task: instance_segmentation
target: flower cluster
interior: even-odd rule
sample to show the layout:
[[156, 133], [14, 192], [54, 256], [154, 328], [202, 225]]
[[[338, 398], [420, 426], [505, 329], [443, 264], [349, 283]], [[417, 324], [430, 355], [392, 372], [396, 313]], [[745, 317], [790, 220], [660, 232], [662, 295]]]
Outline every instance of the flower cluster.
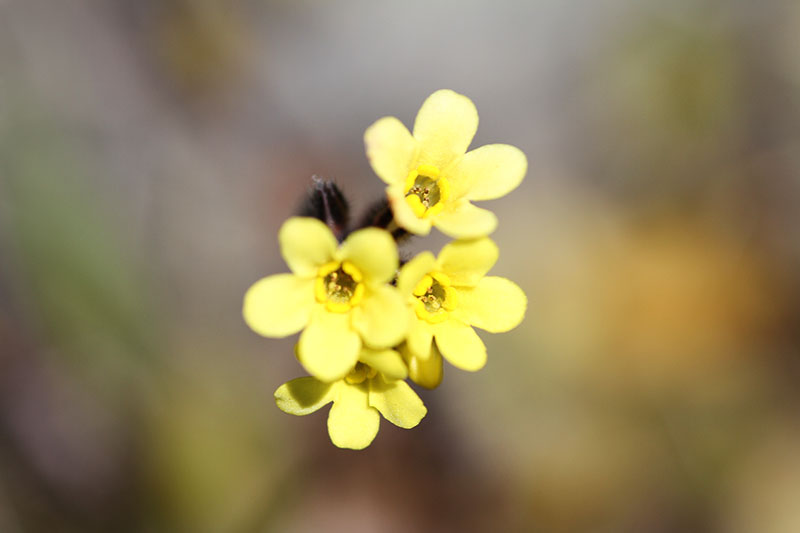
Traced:
[[[267, 337], [284, 337], [300, 332], [295, 356], [310, 375], [287, 382], [275, 391], [276, 403], [285, 413], [307, 415], [332, 402], [327, 427], [333, 444], [343, 448], [364, 449], [377, 435], [381, 415], [400, 428], [414, 428], [428, 411], [406, 379], [433, 390], [443, 379], [443, 358], [457, 368], [474, 372], [486, 365], [486, 348], [473, 327], [494, 333], [508, 331], [522, 322], [527, 300], [519, 286], [504, 278], [486, 275], [498, 259], [498, 248], [488, 236], [497, 226], [495, 214], [470, 202], [501, 197], [521, 183], [528, 164], [521, 150], [505, 144], [488, 145], [466, 152], [479, 125], [475, 105], [466, 97], [449, 90], [439, 90], [426, 99], [418, 113], [412, 134], [394, 117], [381, 118], [365, 132], [366, 154], [375, 173], [387, 184], [386, 195], [355, 230], [349, 233], [348, 204], [333, 182], [317, 180], [303, 215], [286, 220], [279, 233], [280, 249], [291, 273], [272, 275], [255, 282], [244, 296], [244, 319], [255, 332]], [[433, 225], [455, 240], [444, 246], [437, 256], [426, 250], [401, 265], [397, 243], [412, 234], [427, 235]]]

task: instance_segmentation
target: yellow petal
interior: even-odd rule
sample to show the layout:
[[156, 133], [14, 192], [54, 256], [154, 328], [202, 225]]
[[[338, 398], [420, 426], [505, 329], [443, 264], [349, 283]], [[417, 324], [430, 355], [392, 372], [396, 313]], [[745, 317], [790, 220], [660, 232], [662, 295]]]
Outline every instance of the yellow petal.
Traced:
[[370, 379], [369, 405], [375, 408], [389, 421], [399, 427], [407, 429], [415, 427], [426, 414], [427, 410], [422, 401], [412, 389], [403, 381], [387, 382], [380, 378]]
[[279, 232], [279, 239], [282, 255], [291, 271], [300, 276], [307, 277], [316, 276], [318, 268], [332, 259], [337, 248], [338, 244], [330, 229], [323, 223], [315, 218], [303, 217], [294, 217], [289, 219], [284, 223]]
[[398, 183], [403, 183], [409, 172], [415, 153], [417, 143], [405, 126], [396, 117], [385, 117], [378, 120], [367, 129], [364, 136], [367, 157], [375, 173], [387, 184]]
[[493, 333], [506, 332], [516, 327], [523, 319], [527, 304], [527, 298], [519, 286], [507, 279], [500, 277], [489, 276], [481, 279], [474, 288], [458, 288], [459, 300], [459, 305], [456, 311], [458, 317], [466, 323]]
[[467, 241], [454, 241], [444, 246], [438, 256], [436, 269], [446, 273], [450, 278], [451, 283], [456, 286], [474, 286], [494, 265], [498, 258], [498, 249], [496, 245], [491, 239], [485, 237]]
[[405, 337], [408, 327], [408, 313], [405, 300], [395, 287], [386, 285], [375, 287], [367, 293], [362, 303], [353, 310], [352, 321], [353, 326], [360, 334], [365, 343], [373, 348], [386, 348], [396, 345]]
[[421, 279], [429, 272], [433, 269], [436, 261], [432, 253], [427, 251], [419, 254], [402, 266], [399, 272], [397, 286], [402, 295], [406, 296], [410, 295]]
[[387, 231], [377, 228], [366, 228], [354, 232], [344, 241], [339, 252], [341, 259], [350, 261], [363, 275], [366, 283], [371, 284], [379, 284], [388, 282], [394, 278], [399, 263], [397, 247], [391, 236]]
[[350, 328], [350, 313], [330, 313], [322, 306], [318, 306], [313, 315], [308, 325], [301, 335], [298, 343], [297, 352], [298, 358], [306, 370], [315, 377], [326, 382], [330, 382], [343, 378], [356, 364], [361, 347], [361, 341], [359, 335]]
[[441, 231], [451, 237], [458, 239], [470, 239], [485, 236], [493, 232], [497, 225], [497, 217], [490, 211], [475, 206], [463, 199], [456, 202], [456, 204], [433, 217], [433, 224]]
[[475, 134], [478, 126], [478, 116], [476, 108], [470, 99], [451, 90], [439, 90], [428, 97], [422, 105], [415, 120], [413, 136], [419, 143], [420, 152], [418, 163], [432, 165], [444, 170], [456, 158], [465, 153]]
[[477, 371], [485, 365], [487, 356], [485, 345], [472, 328], [456, 320], [450, 319], [434, 326], [434, 337], [438, 348], [445, 359], [458, 368], [468, 371]]
[[406, 341], [409, 351], [417, 357], [424, 359], [428, 359], [431, 349], [431, 345], [433, 334], [433, 330], [431, 325], [427, 321], [419, 319], [415, 315], [411, 320], [409, 330]]
[[395, 222], [401, 227], [412, 233], [419, 235], [426, 235], [430, 233], [431, 225], [431, 220], [427, 218], [419, 218], [414, 212], [406, 200], [404, 191], [401, 185], [392, 185], [387, 188], [387, 198], [393, 213]]
[[254, 331], [261, 335], [269, 337], [284, 337], [298, 332], [308, 323], [314, 304], [314, 279], [304, 279], [292, 274], [278, 274], [261, 279], [251, 286], [245, 294], [243, 308], [243, 315], [246, 322]]
[[395, 380], [401, 380], [407, 377], [408, 371], [405, 363], [399, 353], [394, 350], [389, 349], [383, 350], [374, 350], [363, 348], [359, 357], [359, 360], [381, 373], [388, 379]]
[[459, 198], [463, 196], [470, 200], [489, 200], [501, 197], [516, 188], [522, 181], [527, 170], [527, 160], [523, 152], [514, 146], [502, 144], [493, 144], [480, 147], [467, 153], [449, 173], [450, 183], [454, 198]]
[[309, 414], [314, 412], [333, 400], [335, 395], [336, 384], [322, 382], [312, 377], [304, 377], [295, 379], [283, 384], [275, 391], [274, 395], [278, 408], [287, 413], [300, 416]]
[[430, 353], [426, 358], [422, 358], [412, 355], [406, 346], [401, 346], [400, 350], [404, 358], [407, 362], [409, 370], [409, 376], [416, 384], [429, 389], [433, 389], [439, 386], [443, 377], [443, 364], [441, 354], [434, 344], [430, 346]]
[[380, 416], [377, 410], [368, 405], [368, 386], [366, 382], [357, 385], [341, 384], [338, 388], [338, 394], [329, 413], [327, 424], [330, 437], [333, 444], [340, 448], [361, 449], [365, 448], [374, 440], [379, 428]]

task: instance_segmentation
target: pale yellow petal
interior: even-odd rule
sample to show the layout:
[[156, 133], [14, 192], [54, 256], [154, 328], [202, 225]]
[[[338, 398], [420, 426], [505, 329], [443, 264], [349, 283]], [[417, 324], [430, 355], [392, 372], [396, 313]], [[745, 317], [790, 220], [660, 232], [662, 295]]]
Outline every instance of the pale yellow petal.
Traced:
[[517, 187], [523, 179], [527, 170], [527, 159], [523, 152], [514, 146], [503, 144], [493, 144], [480, 147], [467, 153], [448, 174], [453, 197], [458, 198], [463, 196], [470, 200], [489, 200], [502, 197]]
[[406, 340], [407, 345], [412, 354], [422, 359], [427, 359], [431, 351], [431, 346], [433, 335], [433, 330], [431, 324], [424, 320], [418, 319], [415, 314], [411, 320], [408, 334]]
[[482, 341], [471, 327], [456, 320], [450, 319], [434, 326], [434, 337], [438, 348], [444, 358], [454, 366], [467, 371], [477, 371], [485, 365], [487, 357], [486, 348]]
[[494, 265], [498, 258], [498, 247], [491, 239], [484, 237], [479, 239], [451, 242], [443, 247], [437, 258], [436, 269], [447, 274], [453, 286], [474, 286]]
[[408, 320], [409, 316], [406, 301], [395, 287], [385, 285], [372, 288], [365, 297], [363, 302], [353, 310], [352, 325], [360, 334], [365, 343], [373, 348], [387, 348], [398, 344], [406, 335], [408, 328]]
[[378, 228], [366, 228], [354, 232], [348, 236], [342, 245], [339, 254], [341, 259], [348, 260], [363, 274], [365, 282], [369, 284], [379, 284], [391, 281], [395, 276], [399, 263], [397, 247], [389, 232]]
[[416, 427], [428, 411], [422, 401], [406, 382], [400, 381], [387, 382], [380, 378], [370, 379], [369, 405], [375, 408], [389, 421], [399, 427], [407, 429]]
[[336, 447], [360, 450], [366, 448], [374, 439], [379, 429], [380, 415], [377, 410], [369, 406], [368, 399], [368, 386], [365, 382], [357, 385], [343, 384], [337, 388], [338, 394], [329, 413], [327, 424], [331, 440]]
[[485, 236], [493, 232], [497, 226], [497, 218], [491, 211], [474, 206], [465, 199], [460, 199], [452, 206], [433, 217], [433, 224], [441, 231], [451, 237], [458, 239], [470, 239]]
[[283, 224], [279, 232], [279, 239], [282, 256], [292, 272], [303, 277], [315, 277], [318, 267], [332, 260], [338, 244], [329, 228], [322, 222], [317, 219], [308, 217], [292, 217]]
[[387, 184], [398, 183], [403, 183], [407, 176], [414, 158], [417, 144], [408, 129], [395, 117], [385, 117], [378, 120], [367, 129], [364, 136], [366, 154], [375, 173]]
[[407, 345], [402, 345], [400, 348], [401, 353], [408, 366], [410, 379], [420, 386], [430, 389], [434, 389], [441, 383], [443, 376], [443, 364], [441, 354], [435, 344], [431, 344], [428, 356], [424, 358], [414, 356], [408, 349]]
[[330, 382], [343, 378], [356, 364], [362, 343], [359, 336], [350, 326], [350, 317], [348, 313], [337, 313], [329, 312], [322, 306], [317, 306], [309, 324], [300, 336], [297, 348], [298, 359], [307, 371], [313, 376], [325, 382]]
[[413, 136], [419, 143], [420, 151], [418, 163], [431, 165], [444, 169], [458, 157], [464, 155], [476, 132], [478, 125], [478, 113], [472, 101], [468, 98], [451, 90], [439, 90], [428, 97], [422, 105], [415, 120]]
[[427, 235], [431, 229], [431, 218], [419, 218], [414, 212], [406, 200], [404, 191], [402, 185], [392, 185], [387, 188], [387, 198], [393, 213], [394, 219], [398, 225], [411, 233], [418, 235]]
[[283, 384], [275, 391], [274, 395], [278, 408], [287, 413], [300, 416], [309, 414], [314, 412], [333, 400], [335, 396], [336, 384], [322, 382], [312, 377], [304, 377], [295, 379]]
[[408, 370], [405, 363], [400, 355], [397, 351], [389, 349], [381, 350], [374, 350], [363, 348], [359, 357], [360, 361], [368, 365], [382, 374], [388, 379], [395, 380], [401, 380], [406, 378], [408, 374]]
[[243, 315], [246, 322], [254, 331], [261, 335], [269, 337], [283, 337], [296, 333], [305, 327], [308, 322], [315, 303], [313, 289], [314, 279], [304, 279], [292, 274], [278, 274], [261, 279], [251, 286], [245, 294], [243, 306]]
[[426, 251], [417, 255], [401, 267], [398, 277], [397, 287], [404, 296], [410, 295], [416, 286], [423, 277], [432, 270], [435, 264], [436, 260], [431, 252]]
[[493, 333], [506, 332], [516, 327], [523, 319], [527, 304], [527, 298], [519, 286], [507, 279], [500, 277], [489, 276], [481, 279], [474, 288], [457, 288], [459, 305], [456, 311], [459, 318], [469, 324]]

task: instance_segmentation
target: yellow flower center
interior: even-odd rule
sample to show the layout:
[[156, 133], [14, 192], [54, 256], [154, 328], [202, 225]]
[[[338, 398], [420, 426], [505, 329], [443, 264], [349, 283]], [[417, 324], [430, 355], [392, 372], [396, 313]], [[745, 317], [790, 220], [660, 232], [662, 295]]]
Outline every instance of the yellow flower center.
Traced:
[[438, 168], [431, 165], [421, 165], [409, 172], [405, 185], [405, 198], [415, 215], [420, 218], [428, 218], [438, 213], [444, 208], [444, 204], [449, 196], [450, 188], [448, 180], [444, 177], [440, 177]]
[[364, 291], [363, 277], [360, 271], [348, 261], [339, 262], [333, 261], [320, 267], [317, 274], [315, 289], [316, 300], [320, 303], [324, 303], [328, 311], [342, 313], [349, 311], [363, 299]]
[[418, 317], [430, 323], [438, 323], [447, 319], [449, 312], [455, 309], [457, 305], [457, 293], [451, 285], [450, 279], [442, 272], [431, 272], [423, 277], [413, 291], [415, 312]]
[[349, 372], [345, 378], [346, 382], [352, 384], [356, 384], [361, 383], [367, 379], [371, 379], [377, 375], [377, 371], [373, 368], [363, 363], [358, 362], [352, 371]]

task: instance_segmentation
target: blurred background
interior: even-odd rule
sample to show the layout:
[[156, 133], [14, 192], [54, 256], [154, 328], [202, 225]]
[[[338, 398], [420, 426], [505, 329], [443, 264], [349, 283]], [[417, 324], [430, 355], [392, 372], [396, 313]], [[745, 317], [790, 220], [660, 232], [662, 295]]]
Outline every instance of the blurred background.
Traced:
[[[800, 521], [800, 3], [716, 0], [450, 2], [131, 0], [0, 0], [0, 532], [157, 532], [456, 531], [797, 533]], [[482, 335], [489, 348], [489, 365], [473, 375], [447, 367], [441, 388], [420, 393], [430, 412], [417, 429], [404, 431], [384, 421], [376, 441], [364, 453], [339, 450], [328, 441], [324, 411], [298, 419], [276, 409], [272, 391], [303, 372], [291, 354], [294, 340], [260, 339], [241, 320], [241, 299], [247, 287], [261, 276], [286, 271], [275, 237], [280, 224], [296, 210], [314, 174], [337, 179], [358, 213], [383, 193], [364, 156], [362, 133], [378, 117], [394, 114], [410, 127], [421, 101], [438, 88], [451, 88], [474, 99], [482, 121], [472, 147], [499, 141], [521, 147], [529, 157], [529, 175], [518, 190], [485, 206], [498, 211], [500, 259], [492, 273], [516, 280], [530, 297], [526, 321], [508, 335]], [[436, 249], [446, 241], [440, 236], [414, 243]]]

